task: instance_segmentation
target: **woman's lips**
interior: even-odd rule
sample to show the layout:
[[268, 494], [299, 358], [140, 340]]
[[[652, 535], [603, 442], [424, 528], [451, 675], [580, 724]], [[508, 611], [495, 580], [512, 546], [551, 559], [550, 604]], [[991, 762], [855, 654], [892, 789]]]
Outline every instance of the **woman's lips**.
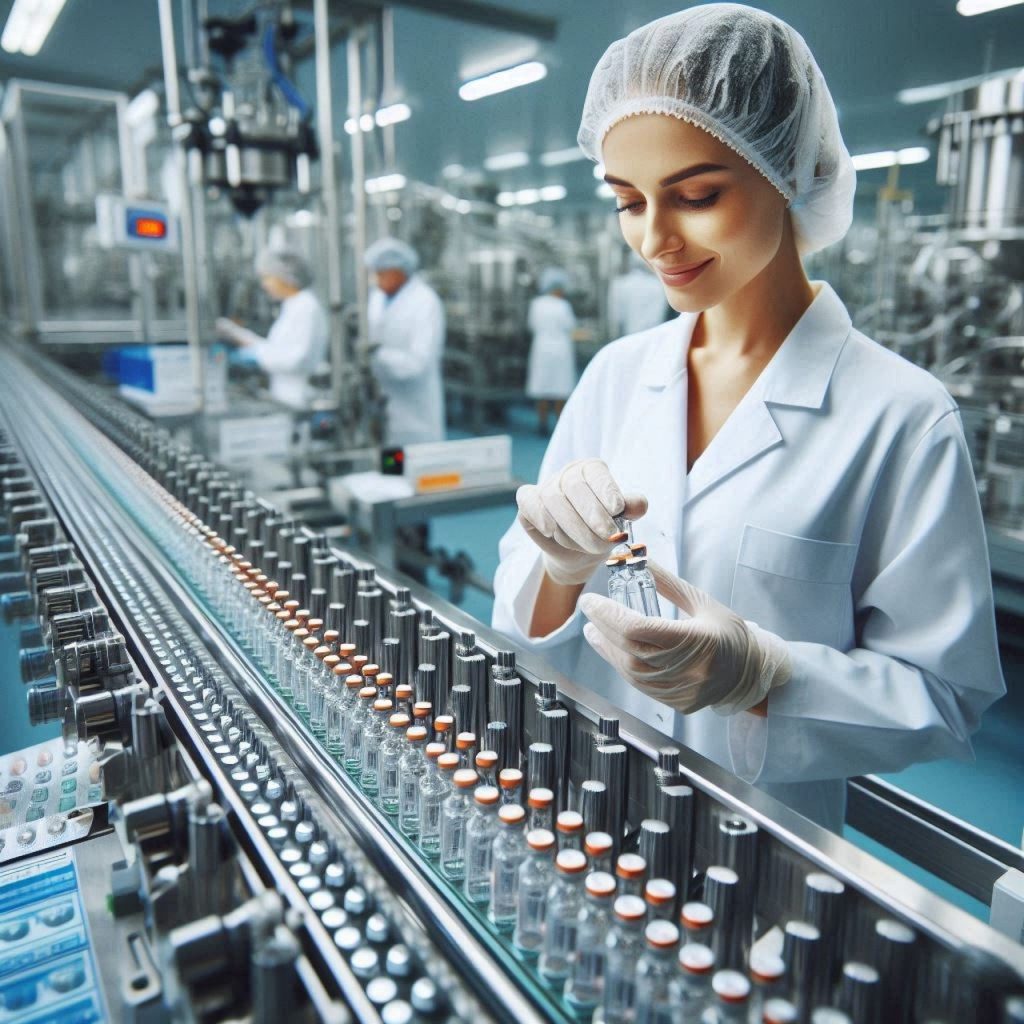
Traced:
[[679, 287], [686, 286], [698, 277], [713, 261], [713, 257], [704, 261], [668, 271], [657, 267], [659, 276], [664, 284], [671, 287]]

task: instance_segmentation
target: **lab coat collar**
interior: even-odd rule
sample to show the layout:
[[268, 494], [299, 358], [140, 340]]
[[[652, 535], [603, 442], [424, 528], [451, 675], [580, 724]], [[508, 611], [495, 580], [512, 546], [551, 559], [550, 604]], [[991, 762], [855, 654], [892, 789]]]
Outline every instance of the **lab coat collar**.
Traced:
[[845, 306], [830, 286], [823, 282], [813, 282], [818, 290], [816, 297], [791, 332], [764, 371], [761, 398], [766, 403], [820, 410], [823, 405], [835, 367], [852, 327], [851, 319]]

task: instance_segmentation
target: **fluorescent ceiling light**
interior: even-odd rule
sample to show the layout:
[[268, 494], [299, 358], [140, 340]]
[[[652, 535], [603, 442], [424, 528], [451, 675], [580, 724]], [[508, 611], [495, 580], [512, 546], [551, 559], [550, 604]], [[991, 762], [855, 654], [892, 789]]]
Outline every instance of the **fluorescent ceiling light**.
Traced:
[[606, 199], [615, 197], [615, 192], [609, 184], [602, 182], [596, 189], [596, 194], [599, 198]]
[[470, 201], [465, 199], [459, 199], [456, 204], [456, 212], [460, 214], [466, 214], [470, 213], [472, 209], [472, 205]]
[[863, 171], [886, 168], [896, 165], [907, 165], [925, 162], [930, 158], [930, 151], [925, 147], [909, 147], [896, 151], [890, 150], [856, 155], [851, 158], [856, 171]]
[[373, 178], [367, 179], [364, 186], [367, 194], [379, 194], [399, 190], [405, 187], [407, 182], [405, 176], [401, 174], [396, 173]]
[[542, 62], [531, 61], [465, 82], [459, 89], [459, 95], [463, 100], [472, 101], [535, 82], [545, 78], [548, 69]]
[[987, 81], [1011, 76], [1015, 74], [1024, 74], [1020, 69], [1008, 69], [956, 80], [900, 90], [896, 95], [898, 102], [909, 105], [935, 101], [947, 98], [979, 85]]
[[15, 0], [0, 40], [0, 47], [10, 53], [21, 53], [27, 56], [35, 56], [41, 48], [65, 4], [65, 0]]
[[380, 127], [384, 127], [405, 121], [409, 119], [411, 115], [411, 109], [406, 103], [396, 103], [377, 110], [374, 116], [375, 123]]
[[522, 151], [516, 151], [486, 158], [483, 162], [484, 169], [491, 171], [500, 171], [514, 169], [528, 165], [530, 161], [529, 155]]
[[956, 7], [957, 12], [963, 16], [974, 16], [1017, 5], [1024, 2], [1024, 0], [958, 0]]
[[465, 169], [462, 164], [454, 163], [445, 166], [441, 172], [442, 176], [446, 179], [453, 179], [463, 176]]
[[574, 146], [567, 148], [547, 152], [542, 154], [539, 159], [541, 164], [545, 166], [556, 166], [587, 159], [586, 155], [582, 151], [578, 146]]
[[497, 204], [502, 207], [523, 206], [530, 206], [542, 202], [558, 201], [566, 197], [567, 192], [564, 186], [558, 185], [553, 185], [540, 188], [529, 188], [518, 190], [514, 192], [508, 191], [498, 193], [496, 199]]
[[411, 115], [411, 109], [403, 102], [378, 109], [375, 114], [362, 114], [358, 120], [349, 117], [344, 123], [344, 129], [347, 134], [354, 135], [358, 129], [365, 133], [373, 130], [375, 126], [384, 127], [408, 120]]

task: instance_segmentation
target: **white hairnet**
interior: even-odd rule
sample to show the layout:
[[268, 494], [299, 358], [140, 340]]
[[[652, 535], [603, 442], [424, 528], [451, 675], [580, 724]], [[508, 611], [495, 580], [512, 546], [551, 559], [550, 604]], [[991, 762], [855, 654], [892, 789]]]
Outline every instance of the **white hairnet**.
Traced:
[[313, 283], [313, 276], [310, 266], [304, 257], [294, 250], [286, 248], [272, 248], [261, 253], [256, 263], [257, 274], [277, 277], [299, 289], [305, 289]]
[[541, 272], [538, 285], [538, 291], [542, 294], [547, 294], [556, 291], [568, 292], [569, 278], [565, 271], [557, 267], [547, 267]]
[[385, 237], [376, 241], [367, 248], [364, 258], [364, 264], [370, 270], [375, 272], [391, 269], [397, 269], [409, 276], [415, 273], [419, 266], [419, 259], [415, 250], [405, 242], [391, 237]]
[[788, 200], [799, 250], [806, 255], [839, 240], [850, 226], [856, 174], [840, 133], [835, 107], [821, 72], [803, 38], [784, 22], [762, 11], [739, 4], [710, 4], [696, 7], [656, 20], [610, 45], [591, 77], [578, 136], [579, 145], [590, 158], [599, 162], [605, 134], [626, 117], [647, 113], [671, 115], [705, 130], [743, 157]]

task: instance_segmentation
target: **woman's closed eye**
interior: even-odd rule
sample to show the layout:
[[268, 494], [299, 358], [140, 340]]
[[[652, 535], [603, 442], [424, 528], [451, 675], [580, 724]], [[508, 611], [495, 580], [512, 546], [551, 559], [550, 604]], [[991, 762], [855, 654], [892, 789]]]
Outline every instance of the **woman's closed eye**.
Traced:
[[[683, 195], [676, 196], [676, 203], [687, 209], [704, 209], [713, 206], [721, 194], [719, 189], [702, 196], [690, 197]], [[645, 199], [628, 200], [619, 196], [615, 210], [616, 214], [629, 213], [638, 213], [645, 205]]]

